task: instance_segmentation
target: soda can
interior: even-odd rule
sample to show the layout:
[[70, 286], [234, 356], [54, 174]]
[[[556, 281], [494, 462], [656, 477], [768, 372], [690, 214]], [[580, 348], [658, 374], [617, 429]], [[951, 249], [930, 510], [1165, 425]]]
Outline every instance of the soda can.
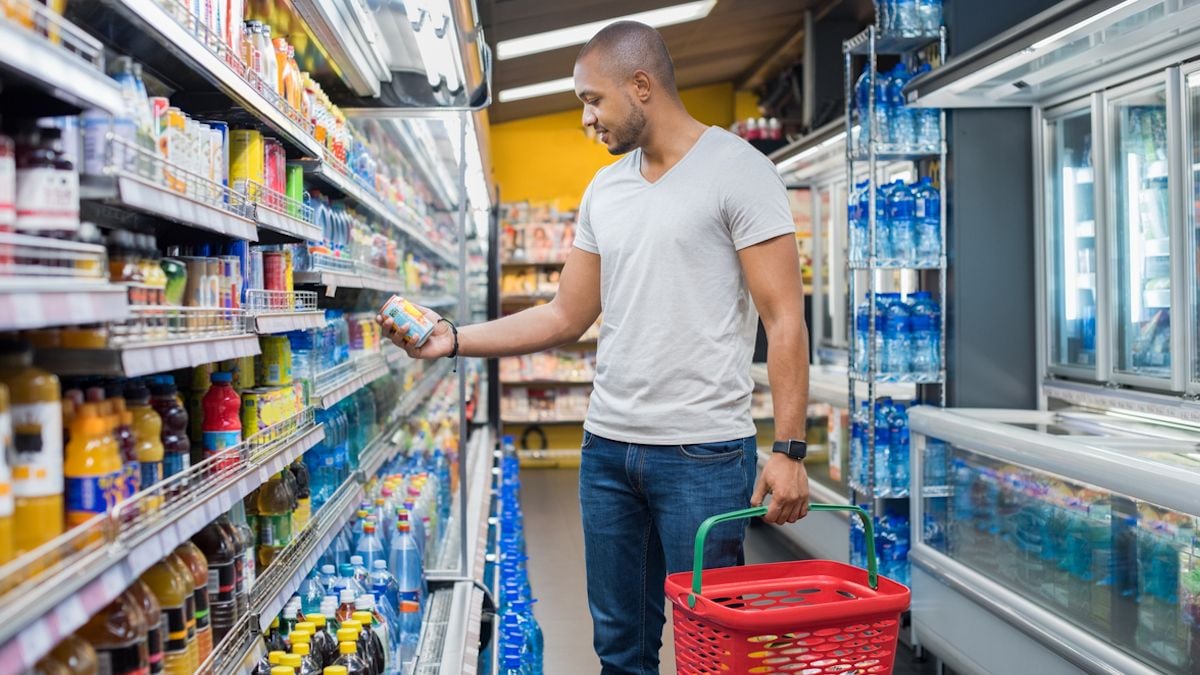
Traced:
[[262, 290], [265, 288], [265, 278], [263, 252], [259, 247], [255, 246], [250, 249], [250, 280], [248, 286], [253, 289]]
[[258, 131], [238, 129], [230, 131], [229, 182], [233, 190], [249, 197], [253, 202], [257, 197], [257, 187], [252, 190], [251, 185], [263, 186], [264, 182], [264, 164], [265, 156], [263, 135]]
[[211, 127], [215, 146], [213, 150], [214, 174], [214, 182], [220, 185], [224, 188], [222, 199], [227, 205], [229, 201], [228, 191], [229, 183], [229, 128], [228, 123], [221, 121], [210, 121], [206, 123]]
[[238, 263], [239, 290], [238, 301], [235, 306], [244, 308], [248, 307], [247, 295], [253, 281], [251, 269], [250, 243], [243, 240], [236, 240], [226, 245], [225, 250], [227, 254], [237, 259]]
[[278, 196], [284, 193], [286, 181], [284, 163], [285, 155], [282, 144], [274, 139], [264, 139], [264, 185], [268, 191], [267, 202], [270, 207], [278, 211], [283, 209]]
[[180, 109], [175, 107], [169, 107], [166, 116], [167, 121], [166, 130], [160, 144], [160, 150], [166, 163], [164, 171], [167, 186], [175, 192], [185, 193], [187, 185], [183, 177], [177, 169], [182, 167], [182, 160], [186, 150], [186, 118]]
[[418, 308], [404, 298], [393, 295], [384, 305], [381, 312], [384, 316], [392, 318], [399, 329], [409, 328], [409, 339], [417, 347], [423, 346], [433, 332], [435, 325], [427, 319]]
[[304, 219], [303, 209], [304, 195], [304, 169], [302, 165], [289, 163], [286, 167], [287, 176], [286, 181], [287, 211], [292, 217]]
[[243, 282], [240, 269], [240, 260], [235, 256], [221, 256], [223, 280], [222, 306], [233, 309], [241, 309], [242, 286]]
[[280, 310], [285, 308], [284, 294], [286, 292], [285, 257], [282, 251], [263, 251], [263, 269], [264, 289], [268, 291], [269, 300], [268, 305], [271, 309]]

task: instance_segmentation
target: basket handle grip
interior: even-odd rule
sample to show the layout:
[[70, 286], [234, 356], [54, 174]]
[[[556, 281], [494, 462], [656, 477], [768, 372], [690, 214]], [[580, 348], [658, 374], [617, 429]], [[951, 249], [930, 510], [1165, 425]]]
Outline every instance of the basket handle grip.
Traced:
[[[768, 510], [766, 506], [761, 506], [715, 515], [703, 521], [696, 534], [692, 580], [692, 591], [688, 598], [688, 607], [695, 609], [696, 597], [701, 595], [701, 582], [703, 563], [704, 544], [710, 530], [716, 525], [733, 520], [746, 519], [765, 515]], [[873, 528], [873, 524], [868, 513], [859, 506], [814, 503], [809, 505], [809, 511], [850, 511], [855, 513], [863, 523], [866, 542], [868, 580], [870, 587], [875, 591], [878, 587], [878, 575]]]

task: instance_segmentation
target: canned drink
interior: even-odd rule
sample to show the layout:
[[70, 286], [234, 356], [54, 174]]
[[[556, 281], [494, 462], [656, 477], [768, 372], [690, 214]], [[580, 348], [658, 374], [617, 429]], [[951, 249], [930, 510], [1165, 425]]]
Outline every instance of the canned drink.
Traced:
[[222, 265], [222, 307], [236, 309], [240, 308], [241, 285], [240, 262], [236, 256], [222, 256], [220, 260]]
[[278, 211], [284, 210], [279, 197], [285, 192], [285, 154], [282, 144], [274, 139], [264, 139], [264, 185], [268, 191], [267, 202], [270, 207]]
[[[208, 121], [216, 146], [214, 153], [215, 182], [227, 189], [229, 186], [229, 128], [228, 123], [221, 121]], [[222, 195], [223, 202], [228, 203], [229, 199], [227, 190]]]
[[249, 287], [253, 289], [261, 290], [265, 289], [265, 277], [263, 251], [258, 247], [252, 247], [250, 250], [250, 276]]
[[167, 121], [165, 134], [160, 142], [160, 150], [166, 163], [164, 171], [167, 186], [175, 192], [184, 193], [187, 187], [183, 177], [176, 169], [182, 167], [182, 160], [186, 150], [186, 118], [180, 109], [175, 107], [169, 107], [166, 116]]
[[264, 289], [273, 292], [268, 294], [269, 298], [268, 307], [279, 311], [285, 308], [285, 301], [283, 295], [286, 290], [285, 257], [282, 251], [264, 251], [262, 255], [263, 261], [263, 273]]
[[260, 188], [251, 188], [251, 184], [260, 186], [264, 184], [264, 165], [265, 157], [263, 134], [255, 130], [246, 130], [240, 129], [230, 131], [229, 179], [230, 185], [235, 191], [247, 196], [253, 201], [257, 196], [256, 192]]
[[415, 346], [419, 347], [425, 344], [435, 327], [434, 323], [428, 321], [419, 309], [406, 299], [393, 295], [385, 304], [381, 311], [382, 315], [392, 318], [399, 329], [409, 328], [409, 341], [413, 342]]
[[207, 275], [205, 292], [206, 306], [211, 310], [204, 313], [203, 326], [209, 329], [222, 328], [220, 319], [221, 313], [215, 310], [221, 307], [222, 264], [219, 258], [206, 258]]
[[304, 169], [302, 165], [289, 163], [286, 167], [287, 176], [286, 180], [287, 210], [288, 214], [295, 218], [304, 219], [302, 205], [304, 201]]

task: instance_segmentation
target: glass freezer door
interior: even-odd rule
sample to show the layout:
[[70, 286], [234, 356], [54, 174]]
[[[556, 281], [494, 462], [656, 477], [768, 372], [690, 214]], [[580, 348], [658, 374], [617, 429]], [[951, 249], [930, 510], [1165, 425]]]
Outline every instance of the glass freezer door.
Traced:
[[846, 202], [846, 188], [844, 183], [836, 183], [818, 188], [817, 194], [820, 222], [818, 226], [822, 229], [822, 251], [818, 252], [822, 259], [824, 333], [821, 337], [823, 345], [837, 349], [846, 349], [846, 284], [844, 266], [847, 223]]
[[1093, 134], [1090, 108], [1047, 121], [1047, 138], [1051, 152], [1049, 177], [1051, 257], [1051, 355], [1053, 365], [1096, 369], [1097, 233], [1095, 206], [1095, 175], [1092, 156]]
[[1116, 371], [1135, 376], [1166, 379], [1171, 377], [1171, 315], [1170, 213], [1166, 97], [1165, 85], [1160, 84], [1112, 100], [1109, 109], [1109, 119], [1114, 128], [1112, 162], [1114, 166], [1112, 187], [1117, 269], [1116, 285], [1117, 313]]

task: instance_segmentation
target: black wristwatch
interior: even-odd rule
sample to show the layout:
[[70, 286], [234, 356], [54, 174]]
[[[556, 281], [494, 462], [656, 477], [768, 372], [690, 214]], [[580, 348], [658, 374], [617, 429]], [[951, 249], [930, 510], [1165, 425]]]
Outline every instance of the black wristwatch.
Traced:
[[789, 440], [785, 441], [775, 441], [772, 448], [772, 453], [781, 453], [796, 461], [801, 461], [805, 459], [807, 455], [807, 445], [806, 441], [800, 440]]

